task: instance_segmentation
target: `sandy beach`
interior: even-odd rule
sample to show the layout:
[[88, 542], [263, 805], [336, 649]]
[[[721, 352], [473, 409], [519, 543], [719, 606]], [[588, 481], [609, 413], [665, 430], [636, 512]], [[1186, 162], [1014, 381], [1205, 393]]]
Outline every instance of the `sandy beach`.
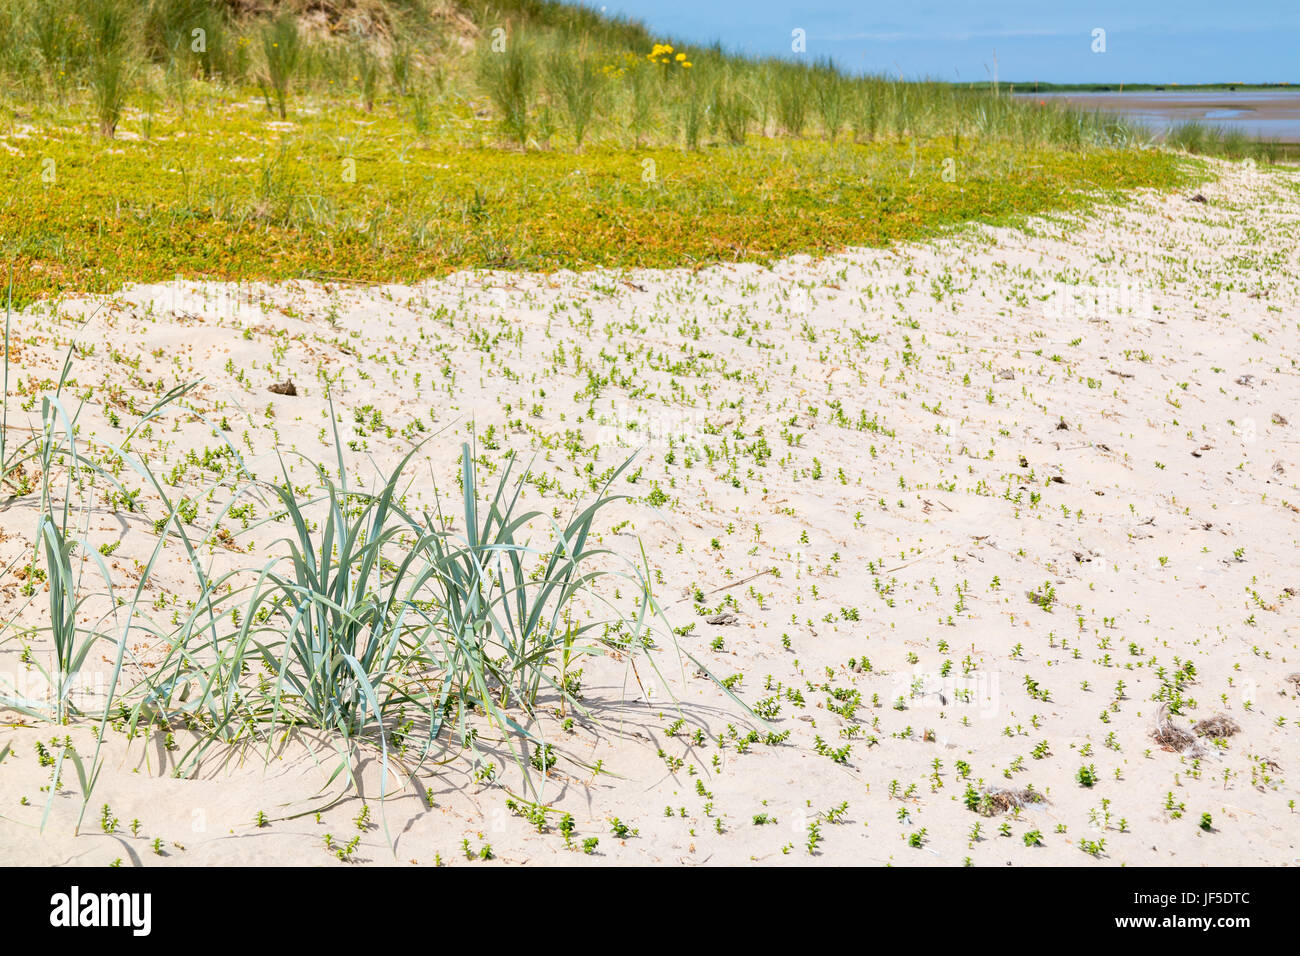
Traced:
[[[968, 226], [927, 244], [689, 270], [532, 274], [473, 272], [409, 286], [162, 284], [15, 313], [10, 392], [24, 399], [58, 372], [74, 342], [74, 393], [94, 391], [79, 420], [84, 441], [116, 441], [140, 383], [198, 381], [187, 412], [159, 418], [134, 446], [161, 475], [219, 445], [205, 421], [221, 423], [255, 475], [276, 480], [284, 452], [289, 481], [310, 480], [314, 460], [329, 460], [327, 381], [339, 414], [349, 473], [364, 487], [424, 437], [406, 486], [413, 506], [431, 506], [435, 489], [455, 489], [460, 443], [474, 437], [491, 462], [513, 451], [543, 479], [526, 490], [530, 506], [569, 511], [599, 474], [637, 455], [613, 490], [628, 495], [597, 522], [601, 545], [647, 567], [678, 641], [754, 711], [748, 714], [666, 642], [656, 672], [614, 656], [582, 662], [583, 718], [547, 727], [561, 760], [540, 778], [542, 802], [573, 818], [572, 840], [552, 819], [540, 829], [506, 804], [522, 785], [504, 757], [496, 785], [454, 755], [410, 784], [366, 757], [351, 792], [332, 780], [334, 740], [299, 736], [209, 753], [191, 779], [172, 774], [186, 739], [106, 732], [103, 768], [79, 834], [80, 793], [68, 766], [50, 800], [51, 768], [38, 751], [66, 735], [89, 754], [96, 722], [4, 724], [0, 738], [0, 857], [13, 864], [61, 863], [386, 865], [605, 864], [1125, 865], [1292, 864], [1300, 861], [1296, 771], [1300, 725], [1300, 569], [1299, 175], [1207, 161], [1216, 178], [1188, 192], [1140, 195], [1084, 216], [1036, 218], [1017, 230]], [[40, 627], [46, 600], [39, 585], [24, 594], [36, 505], [17, 498], [0, 513], [0, 619]], [[85, 518], [120, 581], [132, 582], [157, 541], [144, 517], [101, 507]], [[164, 612], [188, 599], [185, 556], [169, 547], [144, 596]], [[0, 672], [20, 683], [49, 639], [12, 630], [0, 648]], [[215, 568], [263, 558], [278, 533], [263, 526], [210, 555]], [[182, 467], [175, 488], [201, 497], [211, 487]], [[1162, 705], [1184, 742], [1153, 739]], [[160, 651], [144, 641], [131, 652], [138, 675]], [[38, 401], [13, 423], [39, 429]], [[92, 656], [90, 671], [107, 671], [111, 648]], [[331, 849], [360, 838], [347, 864]], [[267, 391], [292, 380], [294, 396]]]

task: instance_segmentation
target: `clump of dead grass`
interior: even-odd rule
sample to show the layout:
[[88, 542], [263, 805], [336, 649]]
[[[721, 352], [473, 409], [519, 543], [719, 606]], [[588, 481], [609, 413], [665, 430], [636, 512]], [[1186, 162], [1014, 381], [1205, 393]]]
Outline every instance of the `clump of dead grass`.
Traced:
[[1156, 726], [1152, 736], [1163, 749], [1177, 753], [1198, 754], [1201, 748], [1192, 732], [1176, 723], [1171, 716], [1167, 704], [1161, 704], [1156, 716]]
[[1209, 737], [1215, 739], [1225, 739], [1241, 732], [1241, 727], [1234, 719], [1222, 714], [1217, 714], [1209, 718], [1204, 719], [1196, 723], [1193, 727], [1195, 734], [1202, 737]]
[[991, 787], [984, 791], [976, 808], [979, 813], [986, 816], [993, 816], [1023, 807], [1028, 804], [1045, 802], [1043, 795], [1031, 788], [1013, 788]]

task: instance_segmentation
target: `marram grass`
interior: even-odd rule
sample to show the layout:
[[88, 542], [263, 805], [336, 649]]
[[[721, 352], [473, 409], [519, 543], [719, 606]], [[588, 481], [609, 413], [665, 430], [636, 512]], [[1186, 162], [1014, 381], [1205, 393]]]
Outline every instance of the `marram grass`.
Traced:
[[[544, 737], [542, 711], [557, 708], [594, 719], [579, 697], [577, 680], [583, 658], [609, 654], [656, 668], [657, 636], [676, 643], [639, 562], [593, 545], [593, 530], [603, 510], [622, 497], [608, 490], [627, 466], [616, 470], [564, 523], [521, 504], [530, 475], [510, 458], [490, 493], [479, 484], [473, 448], [464, 444], [455, 508], [415, 514], [401, 504], [418, 444], [369, 491], [349, 485], [341, 453], [336, 478], [318, 464], [319, 495], [309, 496], [291, 483], [258, 483], [238, 464], [237, 480], [210, 531], [183, 521], [184, 504], [130, 447], [141, 426], [180, 407], [192, 385], [178, 386], [157, 401], [119, 443], [98, 448], [126, 466], [120, 479], [77, 440], [76, 418], [59, 399], [70, 361], [55, 393], [42, 399], [42, 429], [35, 454], [42, 476], [38, 486], [12, 496], [36, 506], [34, 566], [42, 567], [48, 587], [46, 625], [19, 634], [13, 621], [0, 629], [0, 642], [44, 637], [51, 654], [31, 658], [51, 689], [43, 701], [24, 697], [14, 687], [0, 687], [0, 707], [60, 725], [84, 718], [98, 720], [100, 746], [110, 722], [129, 733], [188, 731], [193, 742], [175, 757], [175, 774], [191, 774], [215, 748], [264, 744], [267, 756], [294, 731], [316, 731], [335, 743], [339, 758], [332, 776], [348, 778], [364, 750], [380, 754], [386, 788], [390, 772], [409, 780], [450, 760], [467, 759], [490, 779], [499, 771], [483, 748], [509, 753], [526, 789], [540, 798], [539, 774], [566, 756]], [[78, 523], [103, 493], [151, 494], [156, 541], [132, 589], [114, 588], [114, 575]], [[258, 549], [259, 559], [216, 574], [202, 555], [211, 551], [221, 519], [253, 488], [267, 495], [273, 511], [253, 528], [279, 537]], [[166, 543], [179, 542], [192, 578], [188, 613], [167, 622], [154, 620], [144, 597]], [[73, 693], [92, 659], [103, 658], [113, 667], [94, 712], [78, 705]], [[86, 805], [101, 768], [98, 746], [88, 765], [72, 753]], [[166, 652], [148, 668], [137, 667], [133, 649], [141, 640]], [[612, 601], [598, 583], [611, 577], [631, 598]], [[83, 573], [89, 562], [102, 583]]]

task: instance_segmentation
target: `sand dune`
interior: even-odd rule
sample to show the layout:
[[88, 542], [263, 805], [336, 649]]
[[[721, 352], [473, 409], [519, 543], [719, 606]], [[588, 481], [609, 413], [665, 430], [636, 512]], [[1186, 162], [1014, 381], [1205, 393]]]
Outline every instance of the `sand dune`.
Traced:
[[[462, 841], [504, 863], [810, 863], [944, 865], [1286, 864], [1300, 860], [1297, 761], [1300, 490], [1299, 176], [1217, 164], [1201, 195], [1142, 195], [1083, 219], [1036, 220], [1017, 230], [963, 229], [936, 243], [755, 266], [572, 275], [463, 274], [410, 287], [148, 285], [16, 316], [15, 385], [56, 377], [69, 341], [82, 344], [73, 375], [90, 396], [82, 423], [87, 439], [121, 437], [110, 421], [142, 382], [202, 380], [192, 402], [228, 432], [260, 477], [277, 477], [277, 449], [329, 461], [327, 378], [358, 481], [394, 465], [417, 435], [434, 434], [411, 472], [413, 502], [454, 485], [459, 447], [472, 425], [489, 458], [516, 449], [553, 483], [528, 490], [533, 505], [569, 509], [592, 475], [639, 454], [603, 527], [604, 545], [635, 558], [639, 539], [680, 642], [770, 721], [764, 729], [666, 646], [662, 679], [615, 659], [584, 662], [583, 696], [595, 719], [550, 728], [561, 754], [608, 771], [597, 776], [564, 758], [546, 777], [543, 800], [575, 819], [572, 848], [552, 823], [544, 833], [506, 808], [507, 795], [455, 760], [381, 804], [377, 761], [359, 767], [359, 794], [327, 785], [330, 739], [210, 756], [194, 779], [175, 779], [166, 742], [107, 734], [105, 768], [79, 836], [71, 832], [80, 806], [68, 770], [41, 834], [50, 770], [37, 759], [35, 742], [70, 734], [83, 754], [94, 748], [90, 722], [0, 728], [0, 856], [11, 863], [340, 864], [326, 847], [361, 836], [352, 860], [380, 864], [466, 863]], [[18, 573], [32, 544], [35, 508], [21, 498], [0, 511], [0, 618], [39, 624], [43, 597], [25, 598]], [[126, 583], [154, 545], [149, 521], [105, 509], [90, 516], [91, 540], [122, 541], [109, 560]], [[142, 438], [159, 473], [217, 443], [198, 418], [179, 415]], [[1240, 728], [1177, 753], [1152, 738], [1161, 705], [1175, 703], [1179, 728], [1223, 714]], [[149, 599], [185, 598], [185, 561], [173, 549]], [[42, 638], [8, 636], [0, 651], [4, 673], [22, 680], [22, 643], [42, 654]], [[214, 562], [245, 562], [275, 536], [264, 534]], [[101, 803], [120, 822], [114, 834], [100, 828]], [[294, 461], [293, 480], [311, 478], [310, 462]], [[267, 391], [291, 379], [296, 396]]]

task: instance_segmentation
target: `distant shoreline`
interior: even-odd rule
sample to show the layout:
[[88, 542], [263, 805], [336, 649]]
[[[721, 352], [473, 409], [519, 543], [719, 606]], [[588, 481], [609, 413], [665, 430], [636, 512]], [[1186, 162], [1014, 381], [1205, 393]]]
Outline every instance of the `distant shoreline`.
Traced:
[[[1000, 88], [1013, 88], [1026, 92], [1114, 92], [1227, 91], [1300, 90], [1300, 83], [1230, 83], [1226, 82], [1198, 84], [1164, 83], [1134, 83], [1120, 82], [1098, 83], [1052, 83], [1029, 80], [1031, 81], [1001, 81], [996, 85]], [[987, 81], [972, 83], [953, 83], [954, 86], [963, 86], [975, 89], [993, 89], [994, 83]]]
[[1224, 86], [1126, 88], [1122, 90], [1097, 87], [1076, 89], [1049, 88], [1007, 84], [1003, 89], [1017, 100], [1044, 103], [1050, 100], [1078, 109], [1119, 115], [1163, 135], [1178, 127], [1194, 124], [1219, 130], [1225, 135], [1242, 136], [1249, 140], [1282, 144], [1300, 144], [1300, 87], [1279, 85], [1267, 87]]

